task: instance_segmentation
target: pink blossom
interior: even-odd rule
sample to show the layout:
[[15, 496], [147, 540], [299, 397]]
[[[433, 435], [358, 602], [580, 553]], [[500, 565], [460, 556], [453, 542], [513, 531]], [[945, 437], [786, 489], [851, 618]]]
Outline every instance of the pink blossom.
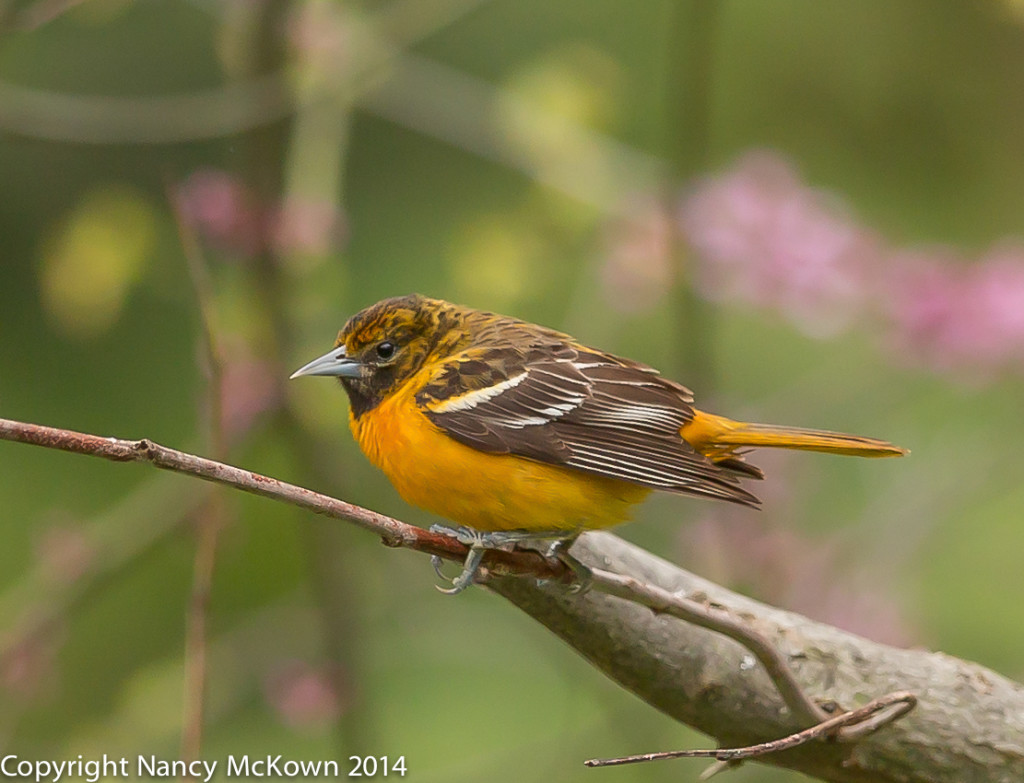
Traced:
[[268, 700], [285, 724], [296, 730], [322, 730], [337, 719], [342, 710], [341, 699], [326, 671], [301, 661], [290, 661], [268, 678], [265, 684], [265, 692]]
[[329, 201], [294, 197], [288, 198], [278, 205], [260, 203], [255, 194], [238, 179], [229, 173], [214, 169], [200, 169], [187, 177], [177, 188], [176, 199], [181, 214], [205, 239], [224, 252], [251, 256], [269, 247], [284, 255], [298, 253], [318, 255], [327, 253], [340, 242], [344, 232], [344, 220], [336, 206]]
[[900, 354], [915, 363], [977, 382], [987, 380], [1002, 367], [1024, 365], [1024, 251], [1020, 247], [1007, 245], [995, 249], [979, 261], [968, 263], [955, 259], [949, 251], [898, 252], [893, 254], [879, 298], [890, 325], [890, 340]]
[[681, 228], [698, 255], [697, 284], [706, 297], [718, 300], [732, 299], [779, 310], [800, 328], [818, 337], [839, 332], [862, 314], [867, 301], [868, 285], [877, 264], [880, 244], [874, 234], [856, 224], [833, 197], [803, 185], [788, 162], [770, 153], [759, 152], [746, 155], [729, 172], [702, 182], [682, 204]]
[[960, 299], [964, 293], [962, 264], [947, 250], [897, 252], [890, 255], [885, 284], [879, 291], [881, 305], [890, 322], [892, 342], [909, 361], [938, 368], [948, 367], [963, 358], [958, 355], [969, 341], [964, 334], [958, 334]]
[[272, 241], [276, 250], [281, 254], [299, 253], [321, 255], [330, 251], [341, 240], [343, 225], [342, 218], [335, 205], [329, 202], [292, 197], [286, 200], [275, 213], [271, 221], [271, 229]]
[[0, 658], [0, 688], [8, 694], [24, 701], [52, 695], [58, 684], [59, 671], [55, 664], [56, 651], [53, 642], [39, 634], [33, 634], [8, 647]]
[[288, 21], [286, 34], [289, 44], [302, 54], [305, 60], [338, 69], [347, 67], [352, 56], [351, 26], [342, 8], [338, 4], [306, 3], [298, 6]]
[[250, 255], [256, 253], [263, 245], [263, 212], [252, 193], [236, 178], [226, 172], [214, 169], [201, 169], [192, 173], [178, 186], [176, 195], [178, 206], [184, 218], [197, 228], [201, 234], [224, 250]]
[[699, 183], [682, 205], [680, 227], [698, 256], [695, 277], [702, 294], [714, 300], [734, 301], [777, 310], [806, 332], [818, 336], [830, 336], [859, 320], [863, 325], [881, 329], [901, 360], [976, 382], [990, 380], [1003, 368], [1024, 368], [1024, 243], [1001, 242], [977, 260], [963, 260], [950, 250], [888, 248], [874, 232], [855, 221], [836, 198], [805, 185], [788, 162], [773, 153], [757, 152], [744, 156], [728, 171]]
[[994, 249], [979, 262], [974, 275], [972, 296], [976, 298], [976, 307], [992, 331], [992, 335], [1001, 345], [995, 346], [997, 358], [1024, 361], [1024, 244], [1005, 244]]

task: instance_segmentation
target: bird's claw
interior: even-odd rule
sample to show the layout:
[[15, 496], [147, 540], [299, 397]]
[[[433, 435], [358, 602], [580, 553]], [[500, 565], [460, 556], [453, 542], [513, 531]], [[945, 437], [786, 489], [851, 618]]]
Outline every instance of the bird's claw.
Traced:
[[560, 539], [552, 542], [545, 553], [546, 558], [555, 560], [563, 564], [573, 573], [574, 581], [568, 585], [568, 593], [575, 595], [583, 595], [592, 589], [594, 580], [592, 570], [568, 552], [576, 537], [569, 539]]
[[[542, 532], [522, 530], [483, 532], [467, 527], [436, 524], [429, 528], [430, 532], [450, 537], [469, 547], [462, 571], [456, 578], [450, 579], [441, 572], [442, 559], [435, 555], [431, 559], [435, 572], [441, 580], [451, 583], [451, 587], [436, 586], [439, 592], [449, 595], [458, 594], [473, 584], [486, 551], [492, 549], [505, 549], [518, 543], [533, 542], [549, 537]], [[553, 541], [542, 553], [545, 557], [562, 563], [573, 572], [575, 578], [568, 591], [573, 594], [583, 594], [591, 588], [593, 581], [592, 573], [584, 564], [567, 552], [575, 539], [574, 535]], [[549, 535], [564, 535], [563, 531], [548, 531]]]
[[450, 580], [441, 573], [442, 559], [436, 555], [432, 557], [431, 561], [438, 578], [451, 583], [451, 588], [446, 588], [436, 584], [435, 587], [438, 591], [447, 595], [454, 595], [460, 593], [472, 584], [479, 570], [486, 548], [480, 544], [470, 545], [470, 549], [463, 566], [462, 572], [456, 577]]
[[441, 570], [445, 561], [439, 555], [431, 555], [431, 563], [437, 577], [443, 581], [452, 582], [453, 580], [444, 575]]
[[475, 573], [469, 573], [464, 570], [460, 575], [451, 581], [452, 586], [449, 589], [440, 585], [435, 585], [435, 589], [439, 592], [446, 595], [455, 595], [462, 592], [473, 583]]

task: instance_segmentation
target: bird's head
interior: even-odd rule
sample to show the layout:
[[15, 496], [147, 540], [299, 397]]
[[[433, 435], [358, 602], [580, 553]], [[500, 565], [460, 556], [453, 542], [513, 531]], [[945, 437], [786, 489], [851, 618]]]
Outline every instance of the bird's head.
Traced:
[[461, 338], [461, 330], [455, 328], [461, 323], [463, 309], [446, 302], [414, 294], [407, 296], [385, 299], [353, 315], [339, 333], [333, 349], [297, 370], [290, 378], [311, 375], [337, 376], [349, 395], [353, 415], [358, 416], [371, 409], [420, 369], [431, 354], [452, 352]]

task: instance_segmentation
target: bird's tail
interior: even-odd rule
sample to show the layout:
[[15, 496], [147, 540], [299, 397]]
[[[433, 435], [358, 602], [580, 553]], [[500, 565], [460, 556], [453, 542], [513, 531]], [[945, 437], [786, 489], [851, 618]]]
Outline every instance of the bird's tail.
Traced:
[[794, 449], [866, 457], [889, 457], [906, 455], [908, 451], [889, 442], [873, 438], [821, 430], [740, 422], [696, 410], [694, 419], [682, 427], [680, 434], [697, 450], [714, 461], [732, 458], [736, 449], [747, 447], [768, 447]]

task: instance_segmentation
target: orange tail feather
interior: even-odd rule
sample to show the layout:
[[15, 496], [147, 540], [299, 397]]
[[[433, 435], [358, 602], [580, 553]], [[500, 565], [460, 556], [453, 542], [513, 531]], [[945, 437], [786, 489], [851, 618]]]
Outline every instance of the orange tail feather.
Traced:
[[694, 420], [683, 426], [679, 434], [695, 448], [713, 461], [731, 456], [738, 447], [775, 447], [865, 457], [889, 457], [906, 455], [908, 451], [889, 442], [872, 438], [822, 430], [741, 422], [695, 410]]

